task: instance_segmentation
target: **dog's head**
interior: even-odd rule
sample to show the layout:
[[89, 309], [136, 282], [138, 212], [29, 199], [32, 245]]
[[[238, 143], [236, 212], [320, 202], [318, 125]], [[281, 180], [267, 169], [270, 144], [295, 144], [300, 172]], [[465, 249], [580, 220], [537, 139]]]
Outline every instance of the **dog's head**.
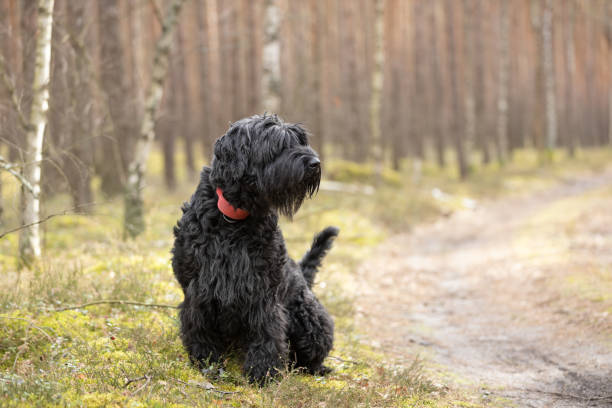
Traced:
[[211, 181], [214, 186], [222, 189], [223, 195], [232, 206], [244, 209], [253, 215], [265, 213], [271, 209], [276, 209], [284, 215], [291, 216], [297, 211], [306, 197], [310, 197], [318, 190], [321, 174], [320, 161], [317, 154], [308, 144], [308, 135], [304, 128], [297, 124], [284, 123], [275, 115], [257, 115], [234, 122], [227, 132], [215, 142], [211, 176]]

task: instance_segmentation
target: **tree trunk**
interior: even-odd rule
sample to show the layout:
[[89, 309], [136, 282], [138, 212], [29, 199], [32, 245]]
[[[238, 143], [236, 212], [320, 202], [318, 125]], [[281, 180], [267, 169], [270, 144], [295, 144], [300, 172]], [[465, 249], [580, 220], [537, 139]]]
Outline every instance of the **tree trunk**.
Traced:
[[612, 2], [608, 1], [606, 5], [606, 20], [607, 24], [606, 31], [606, 36], [608, 48], [609, 70], [608, 100], [608, 144], [612, 145]]
[[207, 122], [207, 137], [205, 145], [205, 154], [210, 154], [214, 140], [223, 133], [227, 122], [224, 122], [222, 108], [223, 110], [222, 100], [223, 98], [221, 85], [222, 81], [221, 68], [220, 37], [220, 29], [219, 16], [221, 8], [219, 8], [216, 0], [207, 0], [205, 4], [205, 19], [207, 30], [207, 49], [208, 79], [206, 83], [211, 106], [210, 118]]
[[508, 150], [508, 100], [509, 78], [509, 23], [510, 21], [507, 1], [503, 0], [500, 3], [499, 25], [498, 50], [499, 59], [498, 68], [498, 84], [497, 107], [497, 137], [496, 142], [497, 156], [500, 164], [506, 161]]
[[377, 181], [381, 181], [382, 175], [383, 159], [381, 129], [381, 105], [382, 89], [384, 77], [384, 28], [383, 24], [384, 14], [384, 0], [375, 0], [374, 43], [374, 66], [372, 71], [371, 84], [371, 93], [369, 111], [370, 109], [370, 120], [371, 138], [373, 146], [373, 156], [375, 163], [375, 174]]
[[[574, 78], [576, 69], [574, 35], [574, 24], [575, 18], [573, 1], [565, 2], [567, 22], [564, 26], [565, 60], [566, 67], [565, 102], [565, 130], [566, 138], [565, 142], [569, 157], [575, 157], [576, 141], [575, 129]], [[612, 87], [610, 93], [612, 98]]]
[[125, 198], [124, 223], [124, 232], [125, 236], [135, 237], [144, 231], [145, 227], [143, 208], [142, 191], [146, 169], [146, 162], [155, 136], [154, 125], [156, 113], [163, 94], [163, 84], [168, 68], [168, 61], [173, 38], [172, 33], [177, 23], [180, 10], [186, 0], [174, 0], [169, 7], [163, 22], [162, 33], [157, 42], [152, 71], [152, 80], [147, 95], [144, 116], [142, 120], [140, 132], [135, 148], [134, 157], [129, 166]]
[[[595, 40], [596, 36], [595, 31], [595, 22], [593, 18], [585, 17], [586, 40], [584, 45], [586, 49], [585, 52], [585, 71], [584, 75], [586, 80], [585, 86], [586, 94], [586, 100], [582, 123], [584, 124], [581, 134], [584, 145], [591, 147], [595, 145], [596, 138], [595, 131], [595, 86], [596, 73], [595, 68], [596, 52], [598, 45]], [[594, 14], [593, 2], [585, 2], [583, 11], [588, 15]]]
[[437, 3], [431, 2], [430, 27], [430, 39], [432, 72], [433, 92], [432, 104], [429, 109], [431, 114], [430, 121], [434, 127], [434, 133], [436, 156], [438, 166], [442, 168], [446, 166], [445, 155], [445, 140], [442, 122], [439, 117], [443, 114], [444, 99], [440, 61], [440, 51], [441, 47], [438, 43], [437, 35], [438, 31], [437, 21], [438, 7]]
[[[88, 69], [83, 59], [76, 55], [76, 50], [72, 49], [70, 55], [71, 70], [70, 99], [74, 115], [71, 125], [71, 134], [70, 138], [71, 144], [69, 150], [70, 156], [65, 161], [65, 172], [67, 177], [75, 211], [85, 213], [90, 211], [90, 205], [93, 200], [93, 194], [91, 188], [91, 167], [93, 160], [90, 138], [92, 121], [92, 104], [91, 99], [92, 95], [89, 83], [91, 79], [88, 73]], [[67, 1], [68, 11], [67, 25], [68, 23], [71, 33], [79, 43], [85, 43], [84, 37], [86, 33], [85, 10], [86, 5], [82, 2], [75, 2]]]
[[255, 113], [259, 111], [261, 94], [260, 90], [261, 64], [260, 54], [262, 48], [261, 39], [264, 32], [260, 32], [262, 23], [259, 18], [260, 12], [260, 4], [251, 0], [242, 0], [242, 6], [245, 11], [246, 35], [247, 40], [246, 43], [247, 53], [246, 80], [247, 86], [246, 90], [247, 94], [246, 98], [247, 104], [246, 104], [249, 114]]
[[320, 31], [322, 15], [320, 11], [320, 2], [317, 0], [310, 0], [310, 12], [311, 16], [310, 21], [311, 61], [312, 61], [311, 78], [311, 89], [310, 93], [312, 98], [311, 105], [311, 119], [310, 128], [312, 132], [314, 149], [316, 149], [322, 161], [324, 156], [323, 147], [323, 105], [321, 91], [321, 83], [323, 56]]
[[[0, 11], [0, 27], [7, 27], [0, 30], [0, 58], [4, 57], [0, 66], [0, 100], [7, 101], [13, 101], [14, 108], [22, 109], [18, 97], [15, 93], [15, 89], [22, 89], [22, 44], [19, 27], [19, 8], [15, 0], [1, 2]], [[20, 120], [16, 109], [0, 109], [0, 140], [7, 145], [9, 152], [8, 157], [10, 161], [17, 162], [22, 160], [19, 147], [23, 145], [24, 133], [23, 122], [28, 120]], [[6, 86], [4, 78], [11, 79], [12, 93]]]
[[484, 38], [487, 34], [483, 31], [482, 20], [483, 15], [482, 10], [484, 0], [475, 0], [474, 17], [473, 16], [475, 49], [474, 56], [474, 99], [475, 131], [475, 142], [482, 151], [482, 160], [483, 164], [488, 164], [490, 160], [489, 141], [487, 135], [486, 105], [485, 101], [485, 97], [487, 93], [487, 82], [485, 79], [485, 55], [486, 49], [484, 45]]
[[[187, 169], [187, 173], [191, 179], [195, 178], [196, 172], [193, 150], [194, 138], [193, 139], [192, 129], [189, 125], [190, 121], [190, 108], [189, 91], [187, 82], [188, 78], [188, 72], [186, 66], [186, 60], [185, 39], [179, 26], [176, 35], [176, 59], [173, 65], [173, 76], [175, 85], [176, 99], [175, 108], [173, 112], [174, 121], [176, 125], [173, 132], [183, 136], [184, 141], [185, 157], [185, 164]], [[198, 112], [198, 115], [206, 116], [206, 112]]]
[[211, 55], [212, 51], [209, 40], [208, 29], [208, 12], [205, 1], [195, 3], [197, 22], [198, 66], [199, 74], [199, 82], [198, 97], [201, 111], [199, 113], [202, 118], [200, 122], [194, 121], [194, 123], [199, 129], [192, 129], [193, 134], [199, 133], [204, 146], [204, 152], [208, 153], [211, 148], [211, 144], [213, 140], [212, 127], [210, 123], [214, 121], [211, 110], [213, 105], [211, 102], [213, 93], [210, 85], [211, 81], [210, 74]]
[[118, 0], [107, 0], [98, 2], [100, 50], [100, 82], [105, 94], [105, 103], [110, 114], [107, 131], [101, 145], [101, 150], [97, 162], [97, 171], [101, 179], [101, 190], [108, 195], [115, 195], [120, 193], [123, 189], [127, 141], [131, 136], [131, 128], [130, 123], [134, 118], [129, 112], [128, 107], [130, 103], [128, 88], [128, 80], [130, 76], [124, 65], [124, 51], [122, 47], [119, 3]]
[[545, 85], [546, 121], [546, 137], [547, 147], [551, 154], [556, 147], [557, 143], [557, 117], [556, 106], [555, 83], [554, 60], [554, 54], [552, 28], [553, 18], [553, 0], [545, 0], [542, 18], [543, 63], [544, 74], [545, 78]]
[[468, 169], [464, 143], [464, 137], [463, 133], [458, 125], [458, 121], [460, 114], [458, 95], [457, 73], [458, 67], [456, 63], [456, 51], [454, 29], [454, 0], [449, 0], [447, 3], [446, 26], [447, 42], [449, 59], [448, 63], [450, 72], [450, 93], [451, 115], [449, 119], [450, 129], [453, 139], [457, 160], [459, 175], [460, 179], [465, 179], [468, 174]]
[[281, 82], [280, 51], [280, 34], [281, 20], [280, 9], [277, 3], [279, 0], [265, 0], [265, 23], [263, 59], [262, 92], [262, 100], [265, 110], [270, 113], [277, 113], [280, 107], [281, 97], [280, 98]]
[[34, 70], [34, 76], [32, 84], [32, 105], [30, 111], [29, 127], [26, 136], [25, 164], [23, 168], [23, 177], [33, 186], [33, 192], [23, 187], [21, 195], [23, 207], [22, 224], [30, 226], [21, 230], [19, 241], [19, 256], [22, 264], [28, 264], [41, 255], [40, 232], [39, 228], [40, 214], [40, 188], [41, 166], [44, 133], [47, 123], [47, 118], [49, 91], [48, 87], [50, 74], [51, 52], [51, 42], [53, 22], [53, 10], [54, 0], [38, 0], [37, 33], [36, 48]]
[[530, 5], [530, 10], [531, 24], [533, 29], [536, 42], [536, 50], [535, 85], [534, 89], [535, 95], [534, 107], [532, 115], [532, 135], [535, 147], [542, 150], [545, 147], [544, 136], [544, 120], [545, 112], [542, 110], [545, 105], [545, 90], [544, 83], [543, 52], [544, 47], [542, 34], [542, 13], [541, 0], [531, 0]]
[[424, 101], [426, 92], [424, 88], [425, 83], [423, 74], [424, 64], [421, 62], [424, 61], [423, 43], [424, 39], [423, 30], [424, 26], [423, 15], [424, 2], [420, 1], [415, 1], [413, 7], [413, 23], [414, 27], [413, 36], [413, 60], [414, 82], [412, 94], [410, 110], [412, 118], [412, 122], [411, 126], [412, 132], [412, 140], [414, 148], [414, 153], [417, 158], [421, 160], [425, 158], [424, 128], [424, 115], [425, 113], [422, 101]]
[[474, 15], [474, 0], [463, 0], [463, 15], [464, 41], [463, 45], [464, 51], [464, 82], [465, 86], [464, 93], [464, 129], [466, 150], [470, 150], [470, 146], [474, 145], [476, 136], [476, 123], [474, 89], [474, 25], [473, 21]]

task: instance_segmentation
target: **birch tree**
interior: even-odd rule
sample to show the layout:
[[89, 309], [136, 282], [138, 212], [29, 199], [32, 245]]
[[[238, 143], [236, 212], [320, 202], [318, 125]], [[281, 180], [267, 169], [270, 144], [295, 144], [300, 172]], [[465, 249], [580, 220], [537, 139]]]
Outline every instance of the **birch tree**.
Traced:
[[265, 110], [271, 113], [277, 113], [280, 107], [281, 72], [280, 59], [280, 36], [281, 18], [278, 0], [266, 0], [265, 5], [265, 24], [263, 58], [262, 93], [262, 99]]
[[154, 129], [156, 113], [163, 95], [164, 80], [168, 70], [169, 55], [173, 37], [172, 33], [178, 22], [178, 17], [185, 0], [174, 0], [170, 5], [163, 22], [161, 35], [157, 42], [152, 71], [152, 79], [147, 94], [144, 113], [134, 153], [134, 157], [129, 165], [124, 204], [124, 236], [135, 237], [145, 230], [143, 208], [142, 191], [146, 169], [146, 162], [155, 136]]
[[22, 207], [22, 225], [28, 226], [20, 231], [19, 244], [19, 256], [22, 263], [27, 265], [41, 256], [40, 229], [40, 190], [41, 166], [44, 134], [47, 123], [47, 114], [49, 103], [49, 91], [48, 86], [50, 77], [51, 55], [51, 42], [53, 22], [53, 12], [54, 0], [39, 0], [38, 5], [36, 49], [35, 53], [34, 74], [32, 89], [33, 96], [26, 136], [26, 147], [24, 155], [23, 177], [32, 188], [27, 188], [23, 184], [21, 193]]

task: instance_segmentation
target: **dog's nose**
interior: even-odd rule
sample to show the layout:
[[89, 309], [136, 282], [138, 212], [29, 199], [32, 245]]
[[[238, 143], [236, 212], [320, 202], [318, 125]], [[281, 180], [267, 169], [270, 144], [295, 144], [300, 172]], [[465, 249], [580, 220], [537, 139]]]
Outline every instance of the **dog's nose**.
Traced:
[[315, 168], [320, 166], [320, 160], [316, 157], [311, 157], [308, 162], [308, 166], [311, 168]]

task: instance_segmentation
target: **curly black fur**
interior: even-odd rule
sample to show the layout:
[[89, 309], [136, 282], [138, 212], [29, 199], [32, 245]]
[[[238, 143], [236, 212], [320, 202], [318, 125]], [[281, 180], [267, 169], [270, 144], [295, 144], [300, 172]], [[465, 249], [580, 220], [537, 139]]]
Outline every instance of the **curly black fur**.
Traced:
[[[244, 370], [252, 381], [263, 382], [268, 375], [274, 375], [285, 365], [306, 369], [309, 373], [322, 373], [326, 370], [322, 364], [333, 345], [333, 321], [311, 290], [316, 272], [339, 230], [330, 226], [316, 236], [310, 249], [299, 264], [289, 258], [278, 222], [278, 212], [292, 217], [306, 197], [311, 197], [318, 189], [321, 173], [318, 155], [308, 144], [307, 134], [300, 125], [284, 123], [274, 115], [252, 116], [232, 124], [228, 132], [216, 141], [211, 168], [204, 167], [196, 190], [190, 201], [183, 206], [183, 215], [174, 229], [175, 240], [172, 263], [175, 275], [186, 297], [180, 307], [181, 339], [192, 361], [202, 367], [207, 363], [217, 363], [232, 346], [245, 352]], [[222, 188], [223, 195], [232, 206], [247, 210], [250, 214], [245, 220], [226, 220], [217, 207], [216, 187]]]

